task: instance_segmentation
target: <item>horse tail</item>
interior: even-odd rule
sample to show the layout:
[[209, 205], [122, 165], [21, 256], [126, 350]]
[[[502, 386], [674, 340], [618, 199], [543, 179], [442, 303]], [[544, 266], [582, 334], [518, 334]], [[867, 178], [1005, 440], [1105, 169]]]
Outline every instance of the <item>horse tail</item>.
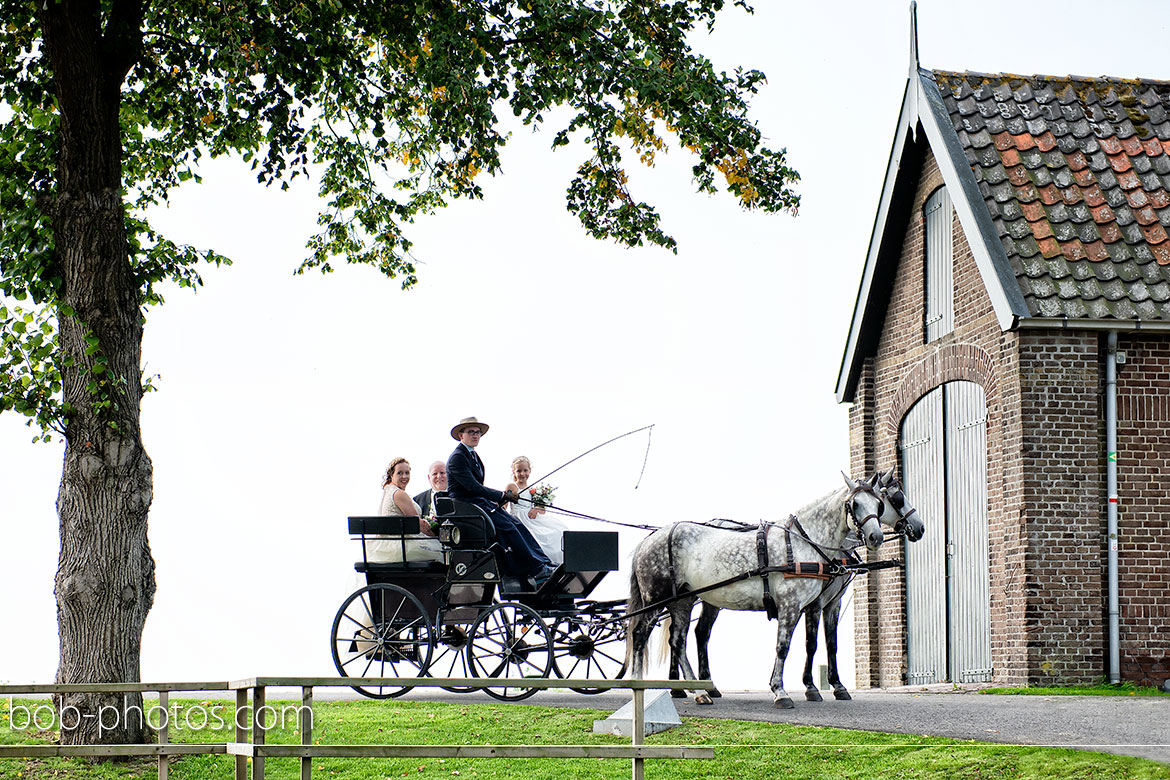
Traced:
[[671, 652], [670, 641], [672, 622], [671, 612], [667, 611], [660, 627], [662, 632], [659, 635], [659, 663], [665, 665], [670, 659]]
[[628, 622], [627, 629], [627, 644], [625, 662], [628, 673], [633, 675], [637, 672], [635, 679], [641, 676], [645, 666], [646, 654], [646, 642], [643, 634], [645, 630], [644, 626], [651, 616], [643, 611], [645, 603], [639, 581], [637, 569], [638, 556], [635, 550], [634, 563], [631, 569], [627, 607]]

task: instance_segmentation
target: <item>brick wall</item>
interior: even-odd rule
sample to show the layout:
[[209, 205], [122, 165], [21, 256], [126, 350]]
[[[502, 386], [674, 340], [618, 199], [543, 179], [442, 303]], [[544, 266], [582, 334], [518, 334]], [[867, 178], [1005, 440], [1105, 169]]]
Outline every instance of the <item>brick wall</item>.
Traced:
[[1104, 499], [1104, 476], [1101, 455], [1103, 436], [1100, 365], [1100, 336], [1094, 333], [1028, 331], [1020, 335], [1020, 413], [1023, 421], [1022, 456], [1023, 523], [1028, 533], [1024, 575], [1027, 683], [1039, 685], [1092, 683], [1099, 681], [1104, 672], [1103, 645], [1102, 574]]
[[[1018, 491], [1005, 489], [1005, 480], [1018, 477], [1020, 469], [1004, 451], [1004, 441], [1018, 440], [1018, 416], [1004, 415], [1003, 407], [1018, 397], [1016, 333], [1002, 334], [969, 247], [956, 218], [953, 274], [956, 300], [955, 331], [929, 344], [923, 343], [924, 279], [924, 227], [921, 210], [926, 198], [943, 183], [935, 159], [928, 152], [918, 184], [881, 337], [865, 378], [868, 383], [864, 401], [861, 394], [850, 410], [852, 463], [854, 473], [863, 473], [872, 464], [881, 469], [899, 465], [898, 434], [904, 416], [924, 394], [948, 381], [972, 381], [984, 387], [988, 408], [988, 478], [992, 621], [1007, 630], [993, 632], [992, 651], [997, 682], [1022, 682], [1017, 670], [1025, 653], [1021, 588], [1008, 585], [1023, 560]], [[887, 570], [855, 580], [855, 641], [858, 686], [898, 686], [905, 682], [906, 658], [904, 577], [900, 570]], [[884, 545], [880, 557], [905, 557], [902, 549]], [[926, 517], [927, 533], [941, 533]]]
[[[872, 358], [867, 358], [860, 373], [853, 403], [849, 410], [849, 420], [851, 463], [850, 470], [852, 475], [862, 476], [871, 474], [878, 468], [873, 449], [874, 437], [873, 421], [874, 385], [873, 380], [874, 362]], [[854, 636], [855, 648], [869, 647], [872, 639], [879, 637], [880, 627], [877, 621], [881, 611], [878, 601], [879, 591], [862, 587], [854, 592]], [[872, 687], [876, 685], [878, 656], [872, 653], [856, 651], [856, 684], [860, 687]], [[861, 576], [854, 583], [863, 583], [866, 578]]]
[[1159, 684], [1170, 677], [1170, 550], [1167, 545], [1170, 530], [1170, 338], [1147, 335], [1121, 335], [1118, 348], [1126, 353], [1126, 362], [1118, 367], [1118, 556], [1120, 611], [1120, 659], [1123, 678], [1147, 684]]
[[[898, 464], [897, 438], [904, 415], [924, 394], [950, 380], [974, 381], [985, 389], [987, 404], [990, 611], [993, 680], [1002, 684], [1075, 684], [1096, 682], [1107, 672], [1105, 508], [1102, 336], [1091, 332], [1021, 330], [1002, 334], [959, 222], [954, 221], [955, 332], [929, 344], [923, 344], [923, 202], [943, 182], [933, 156], [926, 154], [876, 354], [866, 358], [850, 415], [851, 470], [857, 475]], [[1170, 489], [1162, 485], [1170, 476], [1170, 334], [1121, 335], [1127, 358], [1118, 375], [1119, 539], [1122, 674], [1125, 679], [1157, 684], [1170, 676], [1170, 559], [1163, 541], [1170, 535]], [[906, 660], [904, 580], [901, 571], [889, 570], [856, 579], [854, 589], [857, 682], [860, 687], [904, 684]], [[904, 551], [888, 544], [878, 555], [902, 558]]]

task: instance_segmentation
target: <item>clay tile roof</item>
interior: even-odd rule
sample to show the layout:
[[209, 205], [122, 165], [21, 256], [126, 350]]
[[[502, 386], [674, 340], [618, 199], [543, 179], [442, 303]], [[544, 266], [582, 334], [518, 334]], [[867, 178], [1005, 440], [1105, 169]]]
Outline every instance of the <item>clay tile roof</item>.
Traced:
[[1170, 269], [1170, 82], [1137, 79], [1031, 76], [940, 71], [924, 71], [937, 86], [1031, 315], [1042, 317], [1147, 319], [1170, 321]]

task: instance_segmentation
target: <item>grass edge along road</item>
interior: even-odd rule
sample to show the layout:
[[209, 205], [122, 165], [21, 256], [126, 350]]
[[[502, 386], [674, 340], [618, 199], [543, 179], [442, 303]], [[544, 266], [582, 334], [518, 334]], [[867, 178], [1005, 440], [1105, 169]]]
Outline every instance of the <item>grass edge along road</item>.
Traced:
[[1051, 696], [1106, 696], [1123, 697], [1127, 696], [1160, 697], [1170, 697], [1170, 693], [1151, 686], [1137, 685], [1131, 682], [1117, 684], [1103, 683], [1094, 686], [1072, 687], [996, 687], [980, 689], [976, 693], [994, 695], [1028, 695]]
[[[1170, 767], [1143, 759], [1062, 748], [1026, 747], [928, 737], [741, 721], [686, 718], [682, 726], [647, 738], [647, 744], [715, 745], [715, 760], [648, 760], [646, 776], [657, 779], [789, 777], [805, 780], [821, 778], [1100, 778], [1170, 778]], [[359, 700], [316, 702], [313, 735], [315, 744], [532, 744], [629, 744], [624, 738], [592, 734], [592, 721], [609, 716], [607, 711], [512, 705]], [[314, 777], [354, 780], [385, 780], [398, 777], [491, 778], [510, 780], [629, 777], [628, 759], [354, 759], [322, 758], [314, 761]], [[155, 776], [155, 759], [98, 764], [62, 759], [0, 759], [0, 778], [11, 780], [129, 780]], [[226, 700], [172, 699], [168, 714], [171, 742], [224, 742], [234, 740], [234, 704]], [[53, 744], [58, 736], [47, 699], [17, 699], [0, 701], [0, 744]], [[234, 777], [231, 756], [188, 756], [173, 760], [169, 771], [173, 780], [220, 780]], [[300, 743], [298, 702], [270, 702], [274, 727], [268, 734], [268, 744]], [[279, 780], [299, 778], [297, 759], [267, 759], [267, 776]], [[158, 723], [157, 701], [148, 701], [147, 714], [151, 723]]]

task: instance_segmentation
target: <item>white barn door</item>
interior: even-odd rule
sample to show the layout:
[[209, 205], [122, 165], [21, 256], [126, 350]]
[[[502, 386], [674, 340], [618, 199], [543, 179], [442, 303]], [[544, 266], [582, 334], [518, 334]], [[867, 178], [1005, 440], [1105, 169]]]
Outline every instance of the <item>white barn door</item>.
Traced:
[[918, 509], [927, 529], [922, 541], [906, 545], [908, 684], [925, 684], [933, 682], [971, 682], [991, 680], [986, 469], [986, 403], [983, 388], [971, 382], [951, 382], [926, 394], [909, 412], [903, 422], [900, 440], [904, 481], [911, 501]]
[[943, 440], [943, 391], [940, 386], [920, 399], [905, 417], [901, 430], [902, 471], [904, 484], [911, 504], [917, 509], [926, 529], [923, 537], [918, 542], [906, 545], [906, 597], [908, 665], [906, 682], [911, 685], [927, 684], [944, 680], [947, 674], [947, 644], [946, 637], [947, 615], [945, 544], [945, 493], [943, 489], [945, 474]]

